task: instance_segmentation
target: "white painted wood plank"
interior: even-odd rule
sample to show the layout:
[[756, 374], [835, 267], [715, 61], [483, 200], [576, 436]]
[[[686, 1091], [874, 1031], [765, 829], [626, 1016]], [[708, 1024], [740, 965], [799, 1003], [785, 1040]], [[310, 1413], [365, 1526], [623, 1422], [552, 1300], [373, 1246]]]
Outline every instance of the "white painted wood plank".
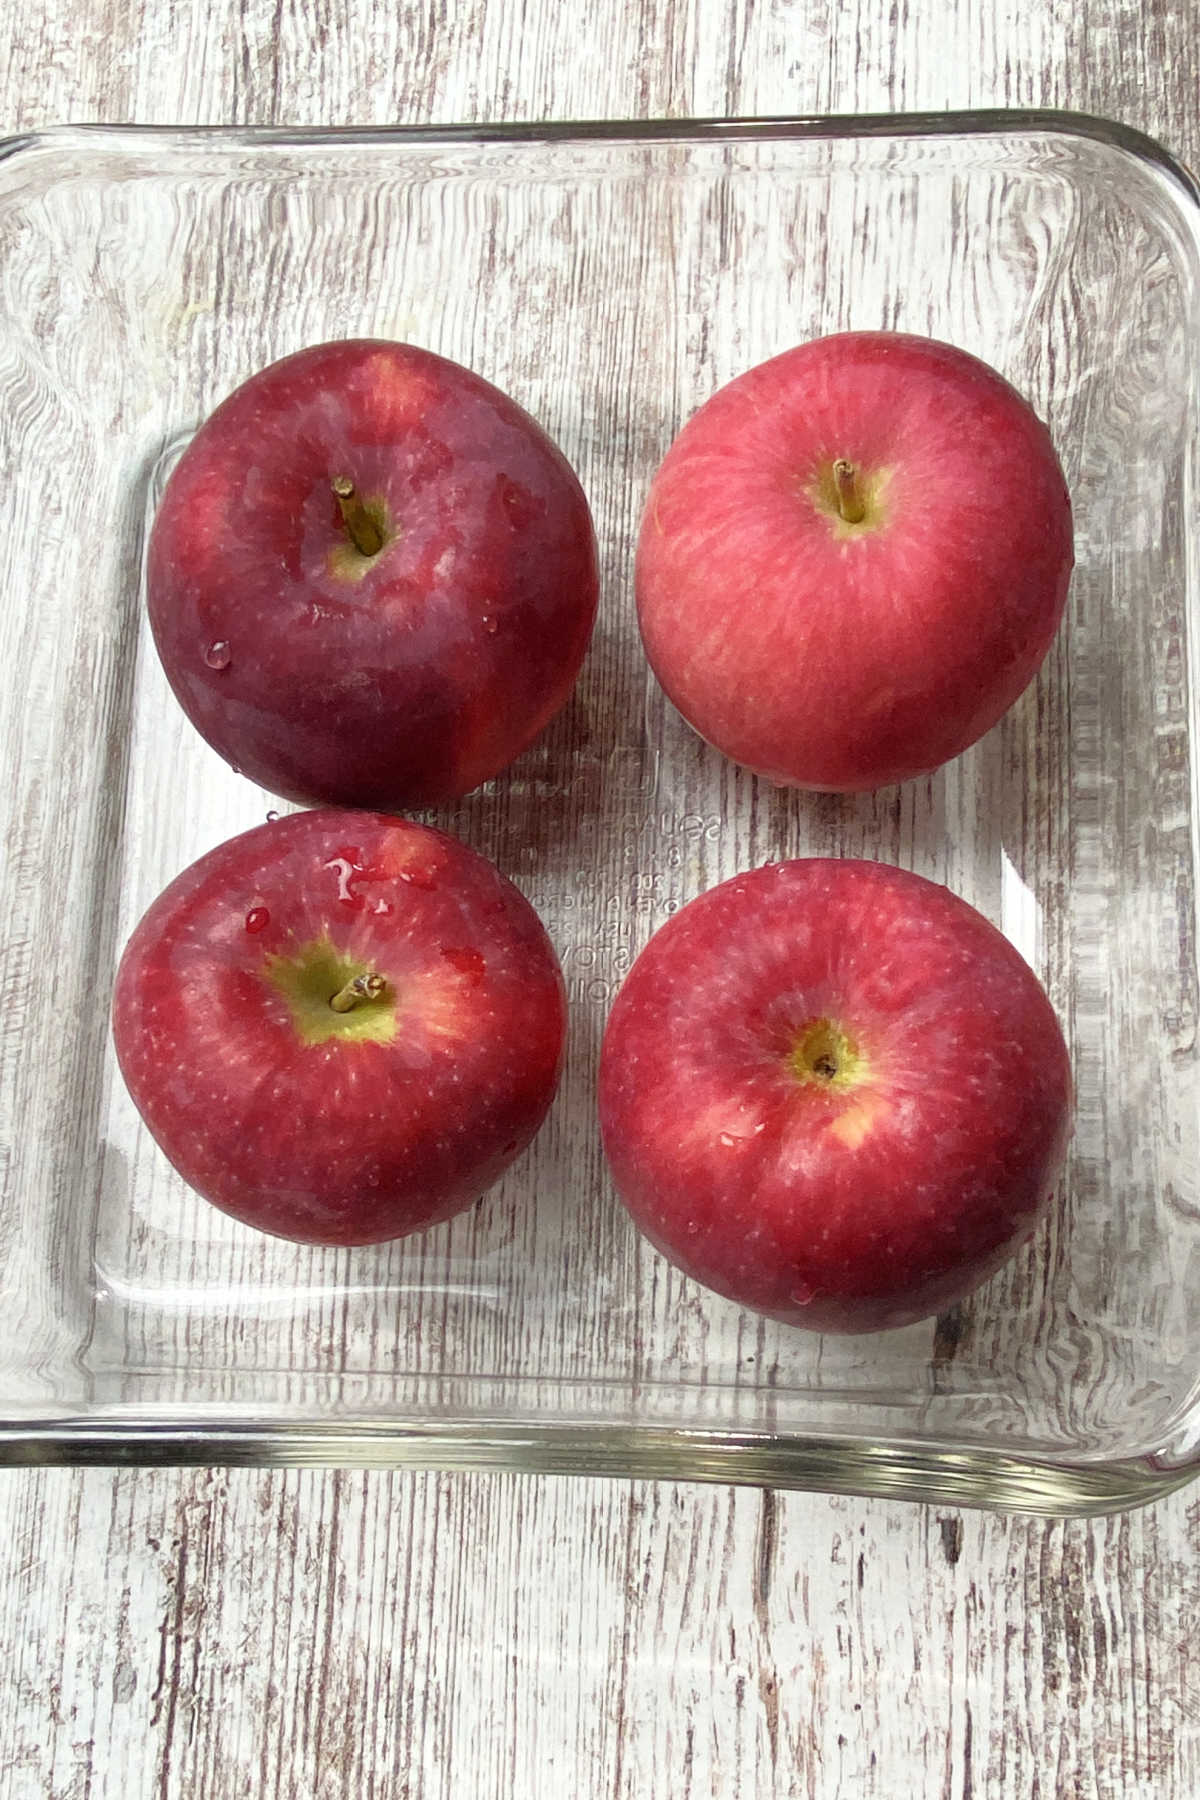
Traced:
[[283, 1796], [514, 1794], [532, 1800], [577, 1793], [742, 1797], [927, 1794], [1184, 1800], [1200, 1785], [1200, 1676], [1190, 1644], [1199, 1591], [1200, 1504], [1181, 1498], [1109, 1522], [1057, 1524], [744, 1490], [517, 1477], [220, 1472], [4, 1476], [9, 1536], [0, 1635], [11, 1647], [0, 1741], [6, 1795], [166, 1794], [216, 1800], [248, 1791]]

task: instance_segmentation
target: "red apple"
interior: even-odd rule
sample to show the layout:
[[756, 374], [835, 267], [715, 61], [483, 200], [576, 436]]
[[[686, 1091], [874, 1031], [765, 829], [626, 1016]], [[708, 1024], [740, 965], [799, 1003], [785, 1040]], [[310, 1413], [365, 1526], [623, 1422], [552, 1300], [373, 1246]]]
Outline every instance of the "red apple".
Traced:
[[668, 697], [697, 731], [726, 755], [779, 783], [832, 791], [863, 790], [928, 772], [958, 754], [996, 723], [1037, 672], [1061, 619], [1073, 560], [1071, 504], [1050, 437], [1028, 405], [993, 369], [958, 348], [910, 335], [866, 331], [826, 337], [764, 362], [721, 389], [684, 427], [652, 480], [635, 565], [638, 611], [647, 656]]
[[602, 1049], [599, 1098], [604, 1144], [618, 1192], [640, 1228], [680, 1269], [724, 1295], [786, 1322], [825, 1331], [864, 1331], [902, 1325], [938, 1311], [980, 1283], [1030, 1235], [1056, 1184], [1071, 1129], [1072, 1083], [1064, 1039], [1046, 994], [1016, 950], [983, 916], [952, 893], [908, 872], [862, 861], [810, 859], [766, 866], [707, 891], [658, 931], [631, 969], [611, 1012]]
[[510, 399], [474, 373], [428, 351], [397, 343], [353, 339], [309, 348], [269, 366], [231, 394], [202, 426], [170, 477], [150, 537], [147, 581], [150, 622], [166, 675], [191, 722], [223, 757], [256, 782], [291, 799], [394, 809], [439, 804], [460, 796], [500, 771], [534, 740], [574, 687], [598, 602], [596, 552], [588, 505], [571, 467], [539, 426]]
[[565, 994], [557, 959], [533, 908], [490, 862], [450, 837], [418, 824], [372, 813], [321, 810], [293, 815], [246, 832], [200, 858], [165, 889], [136, 927], [119, 965], [112, 1028], [122, 1074], [151, 1133], [182, 1177], [217, 1207], [265, 1231], [312, 1244], [363, 1244], [405, 1235], [462, 1211], [490, 1186], [537, 1132], [556, 1090], [564, 1047]]

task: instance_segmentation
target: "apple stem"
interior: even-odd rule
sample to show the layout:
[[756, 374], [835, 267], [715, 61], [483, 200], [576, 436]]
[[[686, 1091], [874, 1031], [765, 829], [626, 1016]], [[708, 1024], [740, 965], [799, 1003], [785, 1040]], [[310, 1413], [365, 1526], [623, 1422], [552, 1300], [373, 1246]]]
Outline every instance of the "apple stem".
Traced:
[[357, 493], [353, 482], [348, 476], [340, 476], [333, 479], [332, 486], [346, 528], [357, 550], [365, 557], [373, 557], [382, 547], [384, 536]]
[[855, 467], [849, 460], [840, 457], [831, 465], [836, 488], [839, 513], [844, 522], [861, 523], [865, 516], [866, 508], [858, 485]]
[[329, 1005], [335, 1012], [348, 1013], [365, 1001], [377, 999], [383, 994], [386, 984], [384, 977], [376, 973], [354, 977], [330, 998]]

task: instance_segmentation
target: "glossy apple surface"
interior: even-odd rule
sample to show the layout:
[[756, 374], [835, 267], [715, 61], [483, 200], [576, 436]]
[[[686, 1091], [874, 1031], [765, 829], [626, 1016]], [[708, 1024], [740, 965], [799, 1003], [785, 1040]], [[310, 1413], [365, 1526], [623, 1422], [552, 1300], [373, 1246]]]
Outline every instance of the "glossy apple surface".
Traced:
[[153, 637], [171, 686], [193, 724], [226, 761], [273, 792], [299, 801], [403, 809], [452, 801], [500, 771], [537, 737], [573, 688], [588, 642], [597, 602], [596, 550], [588, 505], [571, 467], [541, 428], [510, 399], [471, 371], [420, 348], [370, 339], [313, 346], [270, 366], [232, 393], [201, 427], [170, 477], [152, 528], [146, 575]]
[[445, 1219], [476, 1201], [536, 1134], [557, 1088], [565, 1034], [564, 988], [556, 956], [532, 907], [489, 861], [437, 830], [378, 814], [318, 809], [249, 830], [204, 856], [169, 885], [136, 926], [118, 969], [112, 1027], [122, 1075], [152, 1135], [184, 1179], [217, 1207], [269, 1233], [317, 1244], [361, 1244], [398, 1237]]
[[1072, 508], [1050, 436], [1025, 401], [991, 367], [949, 344], [896, 333], [841, 334], [811, 342], [755, 367], [720, 390], [682, 429], [653, 479], [635, 562], [639, 620], [649, 662], [669, 698], [697, 731], [726, 755], [777, 782], [819, 790], [860, 791], [928, 772], [964, 750], [997, 722], [1035, 675], [1059, 626], [1073, 561]]
[[1054, 1189], [1071, 1131], [1072, 1081], [1063, 1035], [1043, 988], [1015, 949], [981, 914], [943, 888], [897, 868], [851, 860], [806, 859], [761, 868], [710, 889], [659, 930], [635, 963], [614, 1004], [602, 1047], [599, 1098], [604, 1143], [618, 1194], [649, 1239], [685, 1272], [727, 1297], [792, 1324], [823, 1331], [872, 1331], [909, 1323], [950, 1305], [991, 1274], [1032, 1232]]

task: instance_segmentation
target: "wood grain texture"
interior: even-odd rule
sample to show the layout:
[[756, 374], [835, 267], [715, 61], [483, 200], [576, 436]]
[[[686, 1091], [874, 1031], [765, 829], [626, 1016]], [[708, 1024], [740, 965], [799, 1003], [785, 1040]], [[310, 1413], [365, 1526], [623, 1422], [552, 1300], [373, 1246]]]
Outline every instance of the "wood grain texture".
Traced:
[[[983, 1800], [1191, 1800], [1200, 1790], [1200, 1658], [1196, 1651], [1200, 1501], [1186, 1493], [1125, 1519], [1062, 1525], [821, 1497], [657, 1485], [485, 1476], [27, 1471], [0, 1474], [0, 1633], [7, 1677], [0, 1707], [0, 1790], [7, 1800], [99, 1800], [99, 1796], [387, 1796], [680, 1796]], [[998, 9], [988, 0], [920, 6], [868, 0], [852, 13], [823, 0], [565, 0], [555, 8], [509, 0], [391, 6], [379, 0], [176, 0], [53, 0], [33, 9], [2, 0], [0, 128], [12, 131], [67, 119], [318, 124], [446, 119], [835, 111], [1051, 103], [1122, 117], [1200, 158], [1200, 49], [1192, 0], [1089, 0]]]
[[9, 1528], [0, 1628], [10, 1646], [0, 1743], [5, 1795], [77, 1800], [99, 1794], [290, 1797], [516, 1795], [709, 1796], [1038, 1796], [1040, 1800], [1187, 1799], [1197, 1791], [1200, 1687], [1191, 1641], [1199, 1590], [1194, 1551], [1200, 1506], [1186, 1501], [1096, 1524], [1059, 1524], [733, 1490], [493, 1476], [214, 1473], [6, 1477]]

